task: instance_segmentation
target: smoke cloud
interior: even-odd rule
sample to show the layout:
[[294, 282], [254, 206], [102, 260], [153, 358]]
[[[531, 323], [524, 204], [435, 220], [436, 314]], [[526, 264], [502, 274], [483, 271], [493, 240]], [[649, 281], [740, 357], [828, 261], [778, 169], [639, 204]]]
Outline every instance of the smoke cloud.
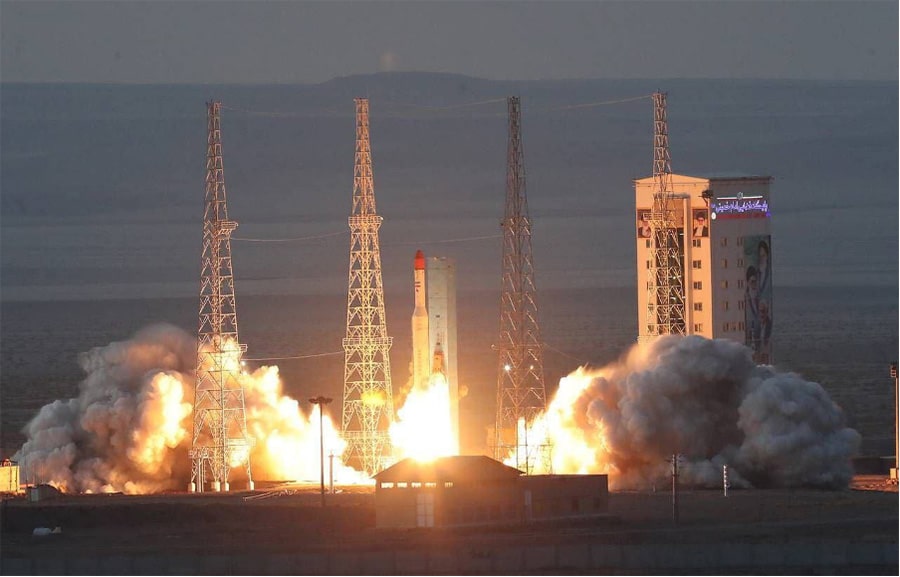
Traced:
[[[49, 483], [67, 492], [122, 492], [136, 494], [186, 489], [190, 480], [189, 450], [191, 443], [194, 374], [198, 357], [196, 339], [177, 327], [163, 324], [145, 328], [128, 340], [93, 349], [79, 356], [78, 362], [87, 375], [79, 385], [78, 397], [46, 404], [24, 429], [27, 440], [14, 458], [23, 466], [23, 478]], [[258, 478], [278, 480], [317, 480], [319, 476], [319, 414], [303, 415], [298, 402], [283, 394], [277, 367], [265, 367], [241, 376], [248, 432], [256, 441], [251, 457], [252, 473]], [[345, 483], [368, 481], [362, 474], [339, 463], [344, 446], [327, 415], [323, 420], [326, 454], [335, 453], [335, 481]]]
[[168, 325], [156, 325], [139, 331], [129, 340], [98, 347], [80, 355], [78, 361], [86, 376], [80, 384], [78, 397], [45, 405], [25, 428], [27, 440], [16, 456], [28, 478], [51, 483], [65, 491], [147, 493], [185, 486], [190, 473], [187, 452], [190, 441], [188, 429], [192, 407], [193, 373], [196, 363], [196, 341], [178, 328]]
[[723, 465], [727, 465], [732, 487], [785, 487], [808, 486], [826, 488], [846, 488], [853, 473], [850, 459], [857, 453], [861, 435], [846, 426], [842, 412], [819, 384], [807, 381], [797, 374], [777, 372], [772, 366], [756, 366], [749, 349], [733, 341], [674, 336], [660, 338], [647, 345], [636, 345], [618, 362], [599, 370], [579, 369], [561, 380], [560, 387], [543, 418], [532, 426], [552, 439], [555, 473], [604, 472], [609, 474], [612, 488], [644, 488], [665, 483], [670, 474], [672, 453], [680, 453], [680, 480], [689, 485], [714, 487], [722, 485]]

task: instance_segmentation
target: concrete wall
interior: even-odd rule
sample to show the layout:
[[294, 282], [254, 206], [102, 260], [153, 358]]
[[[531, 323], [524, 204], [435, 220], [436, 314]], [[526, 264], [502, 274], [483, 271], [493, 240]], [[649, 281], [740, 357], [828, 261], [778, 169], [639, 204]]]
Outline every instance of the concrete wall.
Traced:
[[608, 475], [536, 475], [519, 477], [521, 489], [532, 491], [532, 505], [531, 518], [535, 520], [591, 516], [608, 513]]
[[474, 525], [503, 522], [519, 522], [522, 518], [523, 496], [515, 478], [507, 482], [493, 482], [460, 484], [447, 488], [442, 485], [435, 487], [400, 487], [384, 488], [379, 485], [376, 490], [376, 528], [403, 528], [416, 527], [417, 515], [417, 495], [421, 493], [430, 493], [434, 495], [434, 514], [435, 526], [451, 526]]
[[175, 575], [198, 574], [209, 575], [244, 574], [267, 575], [291, 574], [314, 575], [489, 574], [508, 574], [526, 572], [582, 571], [659, 573], [700, 571], [775, 573], [785, 570], [791, 573], [840, 571], [846, 574], [850, 569], [885, 568], [896, 574], [898, 563], [898, 543], [854, 543], [843, 541], [826, 541], [817, 543], [786, 544], [780, 543], [755, 543], [676, 545], [622, 545], [579, 543], [531, 547], [474, 545], [462, 546], [455, 550], [427, 550], [309, 553], [283, 555], [181, 556], [170, 554], [135, 556], [42, 558], [0, 558], [0, 572], [4, 575]]

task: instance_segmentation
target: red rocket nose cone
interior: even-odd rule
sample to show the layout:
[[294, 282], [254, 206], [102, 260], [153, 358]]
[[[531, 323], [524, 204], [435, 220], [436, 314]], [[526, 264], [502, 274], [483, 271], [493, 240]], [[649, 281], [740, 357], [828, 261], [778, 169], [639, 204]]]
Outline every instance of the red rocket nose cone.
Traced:
[[415, 270], [425, 270], [425, 260], [423, 252], [421, 250], [417, 250], [415, 257], [414, 264]]

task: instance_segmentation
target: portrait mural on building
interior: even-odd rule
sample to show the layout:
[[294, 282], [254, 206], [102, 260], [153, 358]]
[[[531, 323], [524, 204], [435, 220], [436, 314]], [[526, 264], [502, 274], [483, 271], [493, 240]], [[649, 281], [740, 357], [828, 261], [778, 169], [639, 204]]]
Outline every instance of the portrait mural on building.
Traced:
[[636, 210], [636, 222], [637, 238], [645, 238], [649, 239], [651, 237], [652, 231], [650, 223], [650, 208], [641, 208]]
[[771, 363], [771, 340], [773, 320], [771, 266], [771, 235], [757, 235], [743, 237], [743, 248], [745, 268], [745, 344], [754, 351], [754, 361], [765, 364]]
[[709, 237], [709, 217], [707, 209], [694, 209], [692, 214], [693, 220], [692, 229], [693, 227], [693, 237]]

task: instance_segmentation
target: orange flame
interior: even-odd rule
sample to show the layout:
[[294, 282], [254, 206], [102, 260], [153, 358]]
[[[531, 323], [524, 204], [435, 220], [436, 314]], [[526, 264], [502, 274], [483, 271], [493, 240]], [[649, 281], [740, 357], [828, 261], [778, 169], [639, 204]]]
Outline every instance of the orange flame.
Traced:
[[[576, 409], [580, 398], [590, 385], [592, 379], [602, 373], [590, 372], [581, 367], [561, 380], [557, 392], [545, 411], [528, 424], [520, 419], [518, 432], [519, 446], [519, 467], [523, 468], [526, 455], [531, 474], [581, 474], [610, 472], [606, 456], [608, 448], [600, 426], [600, 436], [588, 438], [585, 428], [578, 425]], [[503, 463], [516, 467], [516, 451], [512, 450]], [[548, 459], [541, 458], [544, 450], [548, 451]]]
[[455, 444], [450, 419], [450, 402], [449, 385], [444, 375], [439, 372], [434, 372], [426, 385], [414, 387], [407, 397], [402, 407], [398, 411], [398, 420], [391, 424], [389, 431], [390, 437], [399, 458], [411, 458], [421, 461], [430, 461], [439, 457], [452, 455], [455, 451]]

